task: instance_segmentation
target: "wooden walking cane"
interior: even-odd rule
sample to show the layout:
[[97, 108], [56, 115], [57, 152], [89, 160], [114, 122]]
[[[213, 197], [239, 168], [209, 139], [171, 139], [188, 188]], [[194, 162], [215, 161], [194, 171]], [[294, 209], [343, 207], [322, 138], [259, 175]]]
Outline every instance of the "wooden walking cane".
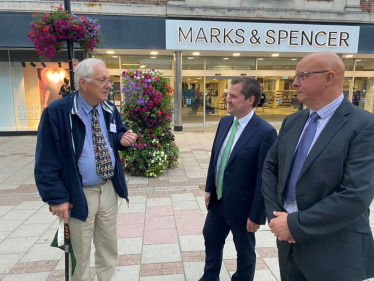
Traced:
[[[69, 224], [70, 223], [66, 222], [64, 224], [64, 242], [65, 260], [65, 281], [69, 281], [69, 263], [70, 245], [70, 235]], [[70, 204], [68, 209], [70, 210], [74, 207], [72, 206], [74, 205]], [[53, 207], [49, 206], [49, 211], [52, 212], [52, 208]]]
[[70, 236], [69, 225], [68, 223], [64, 223], [64, 241], [65, 259], [65, 281], [69, 281], [69, 255], [70, 251], [69, 247], [70, 241]]

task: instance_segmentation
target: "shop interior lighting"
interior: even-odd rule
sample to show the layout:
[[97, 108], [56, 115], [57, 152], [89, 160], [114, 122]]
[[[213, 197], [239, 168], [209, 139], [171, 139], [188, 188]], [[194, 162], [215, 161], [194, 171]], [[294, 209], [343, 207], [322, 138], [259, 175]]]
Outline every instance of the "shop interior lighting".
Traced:
[[141, 65], [140, 68], [145, 68], [147, 66], [145, 65]]
[[154, 51], [150, 52], [151, 55], [158, 55], [158, 52]]
[[26, 67], [26, 63], [25, 62], [21, 62], [22, 66], [22, 67]]
[[30, 65], [34, 67], [36, 67], [36, 64], [32, 62], [30, 62]]
[[298, 59], [294, 58], [290, 60], [296, 61]]
[[228, 60], [230, 59], [226, 57], [224, 58], [222, 59], [224, 60]]
[[129, 64], [122, 63], [122, 65], [141, 65], [138, 63], [127, 63]]
[[233, 53], [233, 56], [240, 56], [240, 53]]
[[278, 57], [280, 55], [278, 54], [273, 54], [270, 56], [274, 57]]
[[112, 56], [112, 58], [118, 58], [118, 56]]
[[61, 68], [61, 61], [58, 62], [58, 67]]
[[157, 59], [157, 57], [153, 57], [155, 56], [149, 58], [153, 59]]
[[356, 62], [360, 62], [362, 60], [358, 59], [357, 58]]
[[352, 55], [346, 55], [345, 58], [352, 58], [354, 56]]
[[263, 58], [259, 58], [256, 60], [265, 60]]
[[193, 57], [188, 57], [187, 59], [191, 60], [195, 59]]
[[186, 80], [190, 80], [192, 79], [188, 79]]
[[200, 52], [193, 52], [194, 57], [195, 56], [199, 56], [200, 54]]
[[116, 52], [112, 51], [108, 51], [105, 53], [110, 54], [114, 54]]
[[46, 64], [43, 62], [41, 62], [42, 67], [45, 68], [46, 68]]

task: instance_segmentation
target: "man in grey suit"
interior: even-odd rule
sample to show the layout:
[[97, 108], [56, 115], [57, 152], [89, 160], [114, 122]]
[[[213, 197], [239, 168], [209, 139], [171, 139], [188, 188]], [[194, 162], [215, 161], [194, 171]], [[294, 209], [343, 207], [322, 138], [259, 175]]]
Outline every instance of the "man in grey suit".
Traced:
[[342, 92], [345, 66], [339, 56], [330, 52], [308, 54], [298, 64], [293, 85], [298, 94], [298, 100], [310, 108], [291, 115], [284, 120], [277, 141], [269, 151], [264, 163], [262, 191], [264, 195], [266, 210], [271, 230], [277, 238], [281, 281], [360, 281], [374, 276], [374, 245], [372, 232], [369, 223], [370, 205], [374, 196], [374, 115], [353, 105], [343, 97]]

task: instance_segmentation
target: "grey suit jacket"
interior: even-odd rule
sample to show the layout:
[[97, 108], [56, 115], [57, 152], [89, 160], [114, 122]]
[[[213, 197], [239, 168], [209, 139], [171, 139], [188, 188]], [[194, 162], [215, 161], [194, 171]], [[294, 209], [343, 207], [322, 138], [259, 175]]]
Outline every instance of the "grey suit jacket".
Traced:
[[[333, 115], [309, 153], [302, 168], [296, 187], [296, 198], [299, 211], [288, 215], [288, 224], [291, 234], [298, 245], [308, 242], [321, 241], [341, 231], [372, 234], [369, 223], [370, 205], [374, 196], [374, 115], [351, 104], [348, 100], [344, 99], [342, 103]], [[309, 115], [309, 109], [288, 116], [283, 123], [277, 141], [269, 151], [264, 163], [262, 191], [264, 195], [267, 216], [270, 221], [274, 216], [272, 211], [285, 211], [283, 207], [284, 198], [283, 194], [294, 154], [298, 141]], [[328, 247], [318, 252], [318, 247], [325, 247], [322, 241], [317, 243], [308, 243], [316, 254], [321, 255], [328, 254]], [[374, 249], [372, 237], [371, 242], [367, 247]], [[283, 247], [287, 248], [290, 244], [284, 242]], [[374, 265], [373, 255], [370, 255], [371, 261]], [[342, 252], [348, 255], [353, 254], [348, 252]], [[307, 257], [310, 253], [304, 253]]]

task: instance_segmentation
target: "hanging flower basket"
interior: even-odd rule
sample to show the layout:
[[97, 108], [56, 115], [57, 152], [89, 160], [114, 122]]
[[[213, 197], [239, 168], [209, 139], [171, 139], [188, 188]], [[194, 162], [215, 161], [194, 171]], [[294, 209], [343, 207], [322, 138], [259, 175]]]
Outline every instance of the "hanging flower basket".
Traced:
[[97, 20], [92, 19], [83, 16], [79, 17], [73, 14], [69, 14], [60, 3], [59, 7], [51, 6], [52, 10], [41, 15], [37, 14], [33, 14], [34, 17], [38, 17], [39, 18], [31, 23], [31, 30], [28, 35], [28, 37], [34, 45], [37, 53], [41, 56], [48, 58], [53, 58], [56, 54], [58, 52], [62, 51], [66, 40], [70, 40], [79, 44], [81, 49], [88, 53], [93, 51], [94, 48], [98, 46], [99, 43], [103, 41], [103, 36], [101, 30], [101, 26], [97, 24]]

